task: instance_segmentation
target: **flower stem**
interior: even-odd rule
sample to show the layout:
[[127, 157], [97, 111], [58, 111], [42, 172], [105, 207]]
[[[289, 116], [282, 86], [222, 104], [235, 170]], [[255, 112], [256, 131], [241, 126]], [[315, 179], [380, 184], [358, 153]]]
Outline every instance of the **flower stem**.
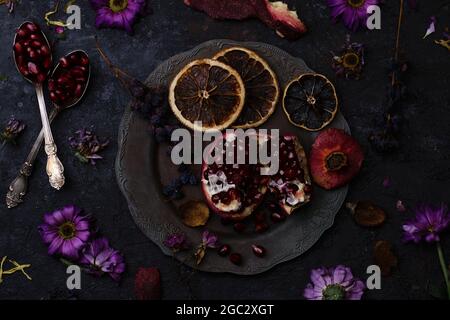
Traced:
[[439, 259], [439, 260], [444, 278], [446, 283], [448, 299], [450, 300], [450, 281], [446, 265], [442, 249], [440, 242], [439, 241], [437, 243], [436, 242]]

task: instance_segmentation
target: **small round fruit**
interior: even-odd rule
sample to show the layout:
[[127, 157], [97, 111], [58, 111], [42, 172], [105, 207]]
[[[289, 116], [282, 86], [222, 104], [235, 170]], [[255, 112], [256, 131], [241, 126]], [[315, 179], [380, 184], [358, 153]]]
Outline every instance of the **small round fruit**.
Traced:
[[[243, 108], [245, 100], [245, 88], [242, 80], [237, 71], [225, 64], [215, 60], [207, 59], [200, 59], [192, 62], [185, 66], [175, 77], [171, 83], [169, 93], [169, 101], [172, 111], [181, 123], [191, 129], [205, 131], [212, 129], [222, 130], [228, 127], [237, 119]], [[202, 122], [200, 127], [194, 122]]]
[[242, 256], [238, 253], [232, 253], [229, 258], [232, 263], [236, 265], [241, 265], [242, 263]]
[[252, 246], [252, 250], [256, 257], [261, 257], [265, 256], [266, 252], [266, 249], [260, 245], [256, 245], [254, 243]]
[[240, 74], [245, 86], [246, 95], [244, 108], [238, 118], [232, 125], [236, 128], [249, 128], [259, 126], [268, 120], [275, 110], [279, 96], [279, 88], [276, 76], [274, 72], [270, 67], [267, 62], [254, 52], [245, 48], [239, 47], [230, 47], [219, 52], [212, 58], [231, 66]]
[[227, 256], [230, 252], [231, 251], [231, 247], [229, 245], [225, 244], [221, 246], [218, 250], [218, 254], [223, 257]]
[[327, 190], [338, 188], [348, 183], [359, 171], [362, 165], [364, 158], [363, 150], [357, 141], [341, 129], [331, 128], [325, 130], [318, 135], [313, 144], [310, 154], [310, 165], [312, 178], [318, 185]]
[[332, 122], [336, 115], [338, 108], [338, 100], [334, 86], [326, 77], [320, 74], [308, 73], [302, 75], [288, 84], [285, 90], [283, 98], [283, 108], [290, 122], [294, 125], [310, 131], [318, 131], [322, 129]]

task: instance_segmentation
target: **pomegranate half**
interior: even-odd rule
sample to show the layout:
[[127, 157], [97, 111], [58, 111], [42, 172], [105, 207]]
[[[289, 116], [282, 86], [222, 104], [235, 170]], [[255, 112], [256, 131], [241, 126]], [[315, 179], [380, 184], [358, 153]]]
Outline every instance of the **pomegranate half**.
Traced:
[[[311, 185], [305, 153], [296, 136], [288, 134], [281, 137], [279, 145], [279, 169], [277, 173], [271, 176], [261, 174], [261, 170], [264, 166], [259, 163], [249, 165], [249, 139], [244, 142], [246, 159], [245, 164], [232, 164], [216, 162], [208, 164], [204, 161], [202, 167], [202, 190], [209, 206], [215, 212], [225, 219], [236, 221], [242, 220], [251, 215], [262, 201], [265, 195], [269, 190], [277, 201], [280, 208], [289, 215], [300, 206], [310, 201], [311, 193]], [[225, 154], [230, 146], [234, 151], [235, 163], [237, 163], [236, 158], [238, 145], [236, 135], [225, 135], [219, 143], [223, 144]], [[267, 136], [255, 135], [249, 138], [257, 139], [259, 144], [271, 138]]]

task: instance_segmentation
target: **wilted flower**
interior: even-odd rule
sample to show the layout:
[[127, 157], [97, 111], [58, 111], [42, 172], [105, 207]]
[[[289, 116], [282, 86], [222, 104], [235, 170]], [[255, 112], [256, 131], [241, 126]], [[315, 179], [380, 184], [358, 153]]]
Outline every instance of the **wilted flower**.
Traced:
[[16, 144], [16, 140], [19, 135], [23, 132], [26, 127], [26, 126], [23, 122], [12, 117], [7, 123], [5, 128], [4, 128], [3, 132], [0, 133], [0, 140], [4, 143], [9, 142], [15, 144]]
[[166, 239], [164, 241], [164, 245], [169, 248], [174, 252], [178, 252], [178, 251], [186, 249], [189, 247], [186, 240], [186, 236], [183, 234], [177, 233], [173, 233], [175, 234], [168, 235]]
[[123, 256], [115, 249], [111, 248], [106, 238], [98, 238], [89, 243], [82, 251], [80, 263], [86, 266], [91, 273], [100, 276], [105, 273], [107, 274], [116, 281], [120, 280], [121, 275], [125, 270], [125, 265]]
[[418, 244], [422, 239], [429, 243], [440, 241], [439, 234], [449, 226], [450, 222], [450, 216], [447, 212], [447, 208], [444, 204], [437, 208], [429, 206], [424, 205], [417, 208], [415, 218], [414, 218], [403, 225], [404, 237], [404, 241], [412, 241]]
[[129, 34], [133, 34], [133, 26], [139, 16], [145, 15], [146, 11], [146, 0], [90, 0], [91, 5], [96, 11], [96, 19], [95, 24], [97, 28], [105, 27], [125, 29]]
[[350, 78], [359, 79], [361, 74], [362, 69], [365, 63], [364, 56], [364, 45], [356, 42], [351, 42], [349, 35], [347, 35], [345, 43], [337, 55], [333, 53], [332, 66], [337, 76], [345, 76], [346, 78]]
[[364, 292], [365, 286], [363, 282], [353, 276], [350, 268], [342, 265], [339, 265], [335, 267], [326, 268], [324, 267], [312, 270], [310, 275], [311, 281], [306, 287], [304, 291], [304, 297], [309, 300], [360, 300]]
[[82, 129], [75, 132], [75, 135], [69, 138], [70, 145], [75, 152], [75, 156], [83, 163], [90, 163], [95, 166], [96, 160], [103, 159], [98, 153], [104, 149], [109, 144], [109, 140], [101, 141], [99, 139], [93, 132], [86, 129]]
[[356, 31], [360, 27], [365, 27], [368, 17], [367, 8], [372, 5], [378, 5], [379, 1], [377, 0], [327, 0], [328, 6], [332, 9], [331, 13], [332, 19], [336, 22], [340, 18], [342, 18], [344, 24], [349, 30]]
[[79, 257], [79, 252], [85, 245], [91, 234], [90, 227], [91, 225], [89, 217], [83, 215], [82, 210], [73, 205], [69, 205], [50, 213], [46, 213], [44, 216], [44, 223], [39, 226], [38, 229], [45, 244], [49, 245], [48, 250], [48, 255], [59, 255], [70, 260], [77, 260]]
[[218, 237], [214, 234], [206, 230], [206, 231], [203, 232], [202, 236], [202, 240], [195, 253], [195, 256], [197, 265], [201, 263], [205, 255], [207, 247], [208, 248], [216, 248], [218, 245]]

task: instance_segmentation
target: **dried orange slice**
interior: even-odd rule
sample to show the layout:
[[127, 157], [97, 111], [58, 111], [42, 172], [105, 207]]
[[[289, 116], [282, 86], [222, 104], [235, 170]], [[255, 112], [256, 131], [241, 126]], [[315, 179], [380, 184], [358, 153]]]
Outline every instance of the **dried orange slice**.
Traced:
[[290, 122], [296, 126], [303, 128], [309, 131], [318, 131], [322, 129], [332, 122], [336, 115], [338, 108], [338, 100], [334, 85], [324, 76], [320, 74], [307, 73], [302, 75], [288, 84], [285, 90], [283, 98], [283, 108]]
[[279, 88], [275, 73], [273, 71], [264, 59], [263, 59], [254, 52], [245, 48], [239, 47], [231, 47], [218, 52], [213, 58], [230, 66], [239, 73], [244, 83], [246, 92], [246, 99], [244, 108], [237, 120], [233, 123], [233, 127], [238, 128], [247, 128], [256, 127], [264, 123], [274, 111], [279, 97]]
[[[228, 127], [237, 119], [243, 108], [245, 100], [245, 88], [242, 80], [236, 70], [229, 66], [218, 61], [210, 59], [200, 59], [187, 64], [175, 77], [170, 85], [169, 98], [169, 102], [172, 110], [181, 123], [192, 129], [206, 131], [212, 129], [222, 130]], [[202, 122], [201, 128], [194, 124], [197, 120]]]

